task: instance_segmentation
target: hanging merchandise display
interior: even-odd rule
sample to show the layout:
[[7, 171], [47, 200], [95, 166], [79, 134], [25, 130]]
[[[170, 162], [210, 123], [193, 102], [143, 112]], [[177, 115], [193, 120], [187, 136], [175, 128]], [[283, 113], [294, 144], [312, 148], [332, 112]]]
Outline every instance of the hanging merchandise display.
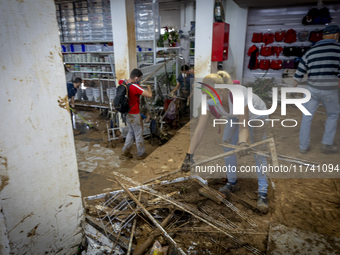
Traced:
[[298, 33], [298, 37], [299, 41], [301, 41], [302, 42], [307, 40], [308, 38], [309, 32], [307, 31], [301, 31]]
[[332, 20], [330, 13], [328, 8], [324, 7], [323, 8], [319, 10], [319, 14], [321, 18], [320, 23], [321, 24], [326, 24], [331, 22]]
[[214, 14], [216, 23], [217, 22], [224, 22], [225, 20], [225, 16], [222, 2], [220, 1], [222, 0], [216, 0], [215, 3]]
[[272, 60], [270, 64], [270, 68], [275, 70], [279, 70], [282, 69], [282, 60]]
[[299, 54], [296, 56], [301, 57], [310, 49], [310, 46], [301, 46], [300, 48], [299, 46], [299, 51], [297, 53]]
[[285, 35], [286, 31], [284, 31], [278, 30], [280, 31], [276, 31], [275, 34], [275, 41], [278, 42], [282, 42], [285, 37]]
[[253, 33], [252, 40], [253, 43], [258, 43], [262, 42], [262, 38], [263, 34], [261, 33]]
[[266, 47], [261, 46], [260, 55], [263, 56], [269, 56], [273, 55], [272, 48], [271, 46], [268, 47], [264, 46]]
[[283, 63], [283, 68], [286, 69], [295, 69], [294, 60], [284, 60]]
[[283, 50], [283, 47], [279, 46], [272, 46], [272, 49], [273, 55], [276, 55], [276, 57], [280, 57], [279, 56]]
[[294, 47], [295, 46], [291, 47], [284, 47], [283, 51], [283, 55], [287, 57], [292, 56], [298, 56], [298, 55], [300, 51], [299, 52], [299, 47]]
[[284, 42], [287, 43], [292, 43], [296, 42], [296, 31], [293, 29], [289, 29], [286, 33], [285, 35]]
[[[313, 10], [313, 6], [276, 7], [270, 8], [253, 8], [248, 11], [248, 16], [245, 46], [246, 54], [244, 54], [243, 69], [243, 83], [254, 82], [254, 77], [275, 78], [276, 83], [281, 85], [288, 84], [292, 82], [291, 76], [302, 61], [303, 56], [309, 53], [316, 43], [323, 39], [323, 31], [328, 24], [322, 23], [329, 21], [333, 18], [332, 22], [336, 22], [340, 17], [340, 11], [339, 13], [340, 4], [324, 4], [326, 5]], [[309, 27], [301, 24], [301, 20], [307, 13], [310, 24], [315, 25]], [[288, 73], [290, 75], [283, 75]]]
[[274, 42], [274, 34], [270, 32], [263, 34], [262, 41], [266, 45], [270, 44]]
[[324, 7], [320, 9], [320, 10], [316, 8], [312, 8], [312, 9], [308, 11], [307, 15], [302, 19], [302, 24], [305, 25], [325, 24], [329, 23], [333, 20], [332, 19], [328, 8]]
[[254, 45], [250, 47], [248, 51], [247, 55], [251, 57], [250, 58], [248, 65], [248, 68], [252, 70], [258, 69], [259, 67], [258, 59], [257, 58], [259, 55], [259, 49]]
[[269, 70], [270, 66], [270, 60], [268, 59], [264, 59], [260, 60], [259, 68], [263, 70]]
[[323, 31], [317, 30], [313, 31], [311, 31], [309, 37], [309, 41], [313, 42], [314, 43], [319, 41], [323, 39]]

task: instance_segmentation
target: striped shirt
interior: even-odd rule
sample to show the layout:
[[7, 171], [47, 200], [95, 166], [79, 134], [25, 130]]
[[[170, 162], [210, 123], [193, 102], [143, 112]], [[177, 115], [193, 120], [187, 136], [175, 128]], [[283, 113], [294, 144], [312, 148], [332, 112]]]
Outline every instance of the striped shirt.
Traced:
[[339, 85], [340, 71], [340, 45], [335, 42], [337, 41], [330, 39], [325, 39], [320, 41], [313, 46], [305, 54], [299, 64], [296, 73], [295, 71], [294, 79], [299, 82], [301, 81], [305, 73], [309, 74], [308, 75], [308, 85], [315, 88], [324, 90], [328, 90], [335, 89]]

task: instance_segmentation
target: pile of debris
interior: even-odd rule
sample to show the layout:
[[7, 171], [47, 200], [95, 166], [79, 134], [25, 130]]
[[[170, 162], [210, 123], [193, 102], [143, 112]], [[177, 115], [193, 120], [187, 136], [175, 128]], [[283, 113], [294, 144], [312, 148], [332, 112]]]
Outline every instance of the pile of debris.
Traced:
[[[83, 227], [90, 248], [86, 254], [132, 254], [136, 255], [149, 254], [161, 254], [165, 255], [186, 254], [266, 254], [269, 248], [270, 238], [270, 231], [280, 231], [280, 227], [276, 228], [271, 226], [269, 218], [266, 222], [266, 217], [257, 217], [262, 213], [250, 201], [246, 201], [235, 194], [230, 193], [228, 197], [217, 191], [217, 187], [198, 176], [194, 175], [161, 182], [158, 180], [180, 172], [175, 172], [155, 178], [141, 184], [117, 172], [113, 172], [116, 182], [122, 189], [108, 193], [84, 198], [84, 203], [86, 210], [86, 220]], [[274, 139], [270, 138], [249, 146], [251, 153], [258, 154], [271, 158], [271, 162], [274, 166], [278, 166], [278, 159], [297, 164], [314, 164], [276, 154]], [[238, 152], [245, 149], [230, 145], [222, 144], [224, 146], [231, 147], [235, 150], [202, 160], [202, 161], [191, 166], [203, 164]], [[270, 153], [254, 150], [254, 147], [268, 143]], [[276, 185], [271, 181], [273, 191]]]
[[[85, 198], [84, 202], [86, 207], [86, 220], [84, 227], [86, 237], [94, 253], [85, 254], [199, 254], [225, 254], [226, 252], [242, 254], [266, 254], [266, 241], [268, 234], [268, 223], [258, 223], [237, 208], [222, 194], [207, 185], [206, 181], [197, 176], [179, 178], [172, 181], [165, 181], [152, 185], [141, 185], [129, 178], [114, 171], [116, 181], [123, 189], [104, 194]], [[121, 182], [129, 182], [136, 187], [129, 188]], [[250, 205], [250, 209], [258, 210]]]

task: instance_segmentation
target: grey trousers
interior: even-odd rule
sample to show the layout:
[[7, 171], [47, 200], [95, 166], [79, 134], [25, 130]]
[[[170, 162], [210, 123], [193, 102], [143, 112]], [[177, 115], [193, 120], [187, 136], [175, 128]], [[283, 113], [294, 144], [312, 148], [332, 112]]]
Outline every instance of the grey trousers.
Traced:
[[131, 149], [135, 139], [136, 142], [138, 156], [141, 156], [145, 154], [142, 123], [140, 114], [128, 114], [126, 118], [129, 130], [127, 135], [123, 149], [123, 152], [130, 152]]

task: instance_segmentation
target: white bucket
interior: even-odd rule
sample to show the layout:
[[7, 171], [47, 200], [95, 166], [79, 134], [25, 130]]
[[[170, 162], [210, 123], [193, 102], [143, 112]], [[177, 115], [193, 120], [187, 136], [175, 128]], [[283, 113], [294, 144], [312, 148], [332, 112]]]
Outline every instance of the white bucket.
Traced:
[[93, 101], [94, 99], [93, 92], [92, 88], [86, 88], [86, 91], [85, 92], [88, 99], [88, 101]]
[[109, 101], [113, 101], [116, 95], [116, 88], [109, 88], [111, 89], [107, 89], [107, 95], [109, 99]]
[[94, 101], [96, 102], [100, 102], [100, 93], [99, 88], [94, 88], [92, 89], [93, 93]]

